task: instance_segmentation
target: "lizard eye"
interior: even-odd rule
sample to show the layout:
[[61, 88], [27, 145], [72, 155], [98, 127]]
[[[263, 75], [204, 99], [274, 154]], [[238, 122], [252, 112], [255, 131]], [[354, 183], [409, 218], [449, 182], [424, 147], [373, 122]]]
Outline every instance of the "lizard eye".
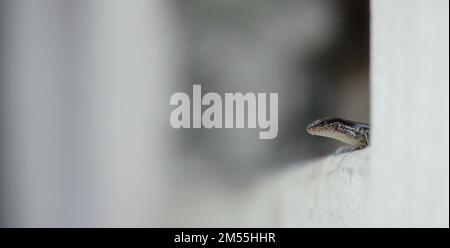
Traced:
[[314, 121], [312, 125], [316, 127], [316, 126], [320, 126], [325, 122], [322, 120], [318, 120]]

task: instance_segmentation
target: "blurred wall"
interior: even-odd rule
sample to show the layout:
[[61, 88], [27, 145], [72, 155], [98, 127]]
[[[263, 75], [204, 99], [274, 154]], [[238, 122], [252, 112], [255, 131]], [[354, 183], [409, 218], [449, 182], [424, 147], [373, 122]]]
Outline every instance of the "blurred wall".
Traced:
[[170, 139], [165, 133], [167, 122], [169, 85], [177, 81], [176, 40], [173, 24], [174, 18], [169, 2], [163, 1], [64, 1], [48, 0], [32, 1], [3, 1], [2, 58], [2, 133], [4, 137], [2, 147], [2, 199], [3, 225], [27, 227], [88, 226], [129, 226], [154, 225], [158, 223], [160, 203], [163, 196], [166, 182], [162, 170], [170, 161]]

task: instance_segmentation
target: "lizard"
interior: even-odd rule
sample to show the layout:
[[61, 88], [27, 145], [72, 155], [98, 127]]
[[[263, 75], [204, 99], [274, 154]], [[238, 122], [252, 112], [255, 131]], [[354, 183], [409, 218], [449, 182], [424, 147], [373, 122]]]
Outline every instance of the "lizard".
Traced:
[[370, 129], [369, 124], [347, 120], [347, 119], [326, 117], [314, 121], [306, 127], [306, 131], [310, 134], [314, 136], [321, 136], [330, 138], [335, 139], [348, 144], [353, 145], [357, 149], [363, 149], [369, 145]]

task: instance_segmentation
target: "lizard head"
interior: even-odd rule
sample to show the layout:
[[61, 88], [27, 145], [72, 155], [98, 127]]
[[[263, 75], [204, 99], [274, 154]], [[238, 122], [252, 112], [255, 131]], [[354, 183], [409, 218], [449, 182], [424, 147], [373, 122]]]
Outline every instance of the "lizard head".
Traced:
[[368, 133], [368, 128], [361, 123], [354, 122], [338, 118], [331, 118], [327, 117], [313, 121], [312, 123], [307, 126], [306, 130], [309, 134], [317, 136], [321, 136], [331, 138], [349, 144], [359, 147], [365, 147], [368, 143], [367, 139]]
[[329, 129], [331, 124], [333, 124], [328, 120], [331, 118], [322, 118], [324, 119], [319, 119], [314, 121], [307, 126], [306, 131], [310, 134], [314, 135], [318, 135], [322, 133], [327, 132]]

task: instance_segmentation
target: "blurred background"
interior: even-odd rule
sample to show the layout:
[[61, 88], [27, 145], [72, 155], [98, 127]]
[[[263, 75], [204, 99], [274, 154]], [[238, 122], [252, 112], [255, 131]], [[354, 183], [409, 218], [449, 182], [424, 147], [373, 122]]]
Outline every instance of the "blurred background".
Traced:
[[[310, 160], [332, 152], [342, 144], [332, 140], [312, 137], [305, 132], [306, 125], [314, 120], [328, 115], [369, 123], [369, 1], [334, 0], [250, 1], [189, 1], [174, 0], [134, 1], [102, 0], [89, 1], [23, 0], [2, 0], [0, 4], [1, 151], [0, 184], [0, 226], [188, 226], [203, 218], [206, 222], [218, 203], [209, 199], [227, 199], [255, 180], [298, 162]], [[279, 92], [279, 133], [275, 140], [257, 140], [258, 129], [172, 129], [168, 120], [173, 107], [169, 105], [170, 96], [177, 91], [191, 94], [193, 84], [202, 84], [202, 92]]]

